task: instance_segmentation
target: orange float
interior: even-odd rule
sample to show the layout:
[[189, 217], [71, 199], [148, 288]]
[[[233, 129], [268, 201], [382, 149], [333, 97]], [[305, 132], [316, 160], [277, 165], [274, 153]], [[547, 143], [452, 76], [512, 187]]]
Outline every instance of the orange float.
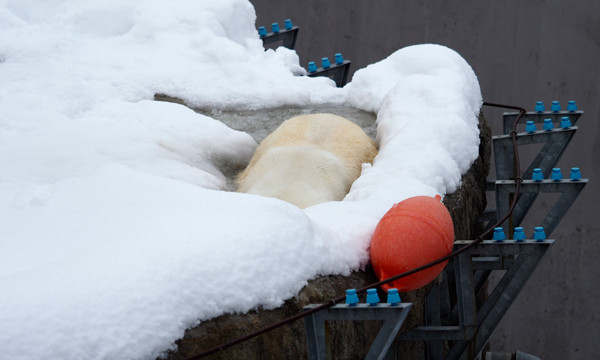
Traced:
[[[441, 201], [441, 195], [435, 197], [423, 196], [412, 197], [394, 205], [382, 218], [378, 224], [373, 235], [370, 248], [371, 262], [376, 276], [381, 280], [403, 273], [434, 261], [451, 253], [454, 240], [454, 229], [452, 219], [448, 211]], [[385, 291], [391, 288], [396, 288], [401, 292], [411, 291], [423, 287], [437, 277], [445, 267], [447, 261], [382, 286]]]

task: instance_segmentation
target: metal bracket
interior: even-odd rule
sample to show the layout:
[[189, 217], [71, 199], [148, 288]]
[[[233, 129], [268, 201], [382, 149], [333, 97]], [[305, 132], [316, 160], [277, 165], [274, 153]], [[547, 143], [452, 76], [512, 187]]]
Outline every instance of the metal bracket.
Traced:
[[[557, 112], [547, 111], [542, 112], [526, 112], [519, 120], [518, 124], [524, 124], [528, 121], [534, 121], [534, 123], [539, 124], [543, 123], [545, 119], [551, 118], [553, 123], [560, 123], [562, 117], [569, 117], [570, 120], [573, 126], [584, 112], [582, 111], [561, 111]], [[519, 113], [516, 112], [503, 113], [503, 134], [509, 134], [512, 130], [512, 126]]]
[[[575, 126], [567, 128], [557, 128], [550, 130], [543, 130], [530, 133], [525, 132], [517, 134], [517, 145], [526, 145], [538, 143], [546, 143], [526, 170], [522, 174], [522, 178], [531, 178], [534, 168], [541, 168], [545, 178], [548, 177], [552, 169], [561, 157], [575, 132], [579, 129]], [[499, 135], [492, 138], [494, 153], [494, 158], [496, 166], [496, 174], [498, 179], [514, 179], [515, 175], [515, 165], [513, 153], [509, 149], [513, 147], [511, 135]]]
[[347, 83], [347, 79], [351, 62], [350, 60], [345, 60], [339, 64], [336, 63], [327, 68], [320, 67], [314, 72], [309, 72], [307, 75], [311, 77], [319, 76], [323, 76], [328, 77], [335, 81], [337, 87], [343, 87]]
[[[339, 304], [312, 314], [304, 318], [305, 328], [307, 336], [308, 351], [309, 359], [314, 360], [322, 360], [327, 358], [328, 348], [326, 342], [326, 328], [325, 322], [331, 320], [357, 321], [384, 320], [383, 324], [368, 353], [365, 359], [376, 359], [380, 360], [385, 358], [400, 328], [405, 320], [412, 305], [411, 303], [401, 303], [394, 305], [384, 303], [380, 303], [374, 306], [365, 303], [361, 303], [354, 306], [347, 304]], [[319, 305], [307, 305], [304, 310], [311, 309]]]
[[470, 254], [462, 253], [446, 267], [443, 281], [432, 288], [431, 292], [426, 299], [426, 325], [415, 328], [400, 336], [400, 340], [421, 341], [426, 341], [427, 349], [427, 355], [429, 359], [443, 359], [445, 341], [454, 341], [458, 344], [466, 344], [475, 334], [477, 325], [475, 281], [472, 268]]
[[[512, 227], [506, 221], [503, 225], [505, 233], [512, 234], [513, 228], [520, 225], [537, 197], [539, 193], [561, 193], [561, 195], [545, 217], [540, 226], [544, 227], [547, 237], [551, 234], [577, 197], [583, 188], [588, 183], [588, 179], [570, 180], [556, 180], [546, 179], [541, 181], [527, 180], [523, 180], [520, 190], [521, 194], [518, 199], [512, 215]], [[500, 180], [496, 182], [496, 200], [497, 214], [498, 218], [503, 214], [507, 213], [516, 188], [516, 182], [513, 180]]]
[[[541, 241], [529, 240], [522, 241], [508, 240], [503, 242], [491, 241], [484, 241], [458, 256], [453, 262], [453, 266], [448, 266], [443, 281], [435, 286], [427, 298], [426, 311], [427, 325], [415, 328], [400, 336], [400, 340], [423, 340], [427, 342], [428, 359], [473, 359], [481, 352], [504, 314], [516, 297], [548, 248], [555, 240], [545, 240]], [[507, 270], [485, 302], [477, 306], [476, 299], [477, 294], [493, 270]], [[467, 245], [473, 241], [455, 241], [455, 250]]]
[[263, 46], [279, 41], [283, 41], [282, 46], [291, 49], [295, 49], [295, 46], [298, 35], [299, 27], [294, 25], [291, 29], [283, 29], [276, 33], [270, 32], [263, 36], [261, 38], [263, 42]]

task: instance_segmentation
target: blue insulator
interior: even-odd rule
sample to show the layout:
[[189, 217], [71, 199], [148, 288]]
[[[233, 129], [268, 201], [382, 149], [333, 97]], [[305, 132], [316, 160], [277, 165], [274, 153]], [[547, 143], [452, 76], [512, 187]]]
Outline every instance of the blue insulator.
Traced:
[[401, 301], [397, 288], [390, 288], [387, 293], [387, 303], [388, 303], [393, 306], [394, 306], [398, 305]]
[[346, 304], [349, 304], [349, 306], [355, 306], [359, 301], [358, 296], [356, 292], [356, 289], [347, 289], [346, 292]]
[[553, 168], [552, 170], [551, 179], [555, 181], [559, 181], [559, 180], [563, 179], [563, 176], [560, 168]]
[[293, 25], [291, 19], [285, 19], [284, 22], [284, 26], [286, 30], [288, 30], [292, 29]]
[[543, 128], [543, 129], [549, 131], [547, 130], [552, 130], [554, 127], [551, 119], [547, 118], [549, 119], [544, 119]]
[[568, 104], [567, 110], [571, 112], [577, 111], [577, 106], [575, 101], [569, 101]]
[[326, 69], [330, 67], [330, 62], [328, 58], [329, 57], [323, 57], [321, 60], [322, 68]]
[[537, 101], [535, 107], [535, 111], [537, 112], [541, 112], [545, 111], [545, 107], [543, 103], [543, 101]]
[[514, 230], [513, 239], [517, 241], [522, 241], [526, 238], [523, 227], [515, 227]]
[[378, 294], [376, 289], [368, 289], [367, 292], [366, 302], [371, 306], [377, 306], [377, 305], [380, 301]]
[[317, 71], [317, 67], [315, 62], [314, 61], [310, 61], [308, 64], [308, 69], [309, 73], [313, 73]]
[[560, 127], [563, 128], [568, 128], [572, 126], [572, 124], [569, 118], [570, 117], [562, 117], [561, 120]]
[[534, 230], [533, 239], [537, 240], [538, 241], [542, 241], [546, 239], [546, 235], [543, 227], [535, 227]]
[[277, 22], [273, 23], [272, 24], [272, 32], [275, 33], [279, 33], [280, 31], [280, 30], [279, 26]]
[[494, 231], [493, 235], [492, 240], [496, 240], [496, 241], [500, 242], [506, 239], [506, 237], [504, 231], [502, 227], [497, 227], [493, 229], [495, 230]]
[[534, 170], [533, 168], [532, 179], [532, 180], [537, 181], [542, 181], [544, 178], [544, 176], [542, 172], [541, 168], [535, 168]]
[[571, 167], [570, 178], [572, 180], [577, 181], [581, 179], [582, 177], [580, 170], [578, 167], [573, 167], [572, 169]]
[[557, 112], [561, 111], [561, 107], [559, 101], [552, 101], [551, 110], [553, 112]]
[[535, 132], [537, 129], [535, 124], [533, 120], [532, 122], [531, 120], [526, 122], [526, 131], [530, 133]]
[[340, 64], [342, 64], [344, 60], [342, 54], [340, 53], [336, 53], [335, 56], [335, 63], [339, 65]]
[[267, 35], [267, 31], [265, 27], [264, 26], [260, 26], [262, 27], [259, 27], [259, 33], [260, 37], [263, 37]]

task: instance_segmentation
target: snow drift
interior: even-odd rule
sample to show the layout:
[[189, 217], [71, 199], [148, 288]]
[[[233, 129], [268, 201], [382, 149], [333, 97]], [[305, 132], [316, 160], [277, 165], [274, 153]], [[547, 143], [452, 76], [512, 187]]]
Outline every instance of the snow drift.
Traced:
[[[276, 308], [318, 274], [347, 274], [367, 263], [370, 237], [379, 219], [392, 204], [411, 196], [451, 193], [478, 154], [477, 117], [482, 100], [477, 79], [469, 65], [456, 52], [439, 45], [419, 45], [401, 49], [382, 61], [357, 71], [351, 84], [339, 90], [330, 79], [296, 76], [303, 72], [295, 52], [282, 48], [265, 52], [254, 28], [255, 12], [249, 1], [229, 0], [214, 2], [150, 0], [146, 1], [0, 0], [0, 321], [0, 348], [7, 359], [59, 358], [64, 359], [152, 359], [183, 335], [184, 328], [227, 312], [244, 312], [256, 307]], [[193, 106], [248, 109], [287, 105], [302, 106], [335, 102], [377, 113], [379, 153], [372, 166], [366, 166], [344, 201], [324, 203], [304, 210], [275, 199], [223, 191], [225, 184], [224, 171], [245, 166], [257, 145], [250, 136], [177, 104], [153, 102], [153, 95], [160, 92], [181, 98]]]

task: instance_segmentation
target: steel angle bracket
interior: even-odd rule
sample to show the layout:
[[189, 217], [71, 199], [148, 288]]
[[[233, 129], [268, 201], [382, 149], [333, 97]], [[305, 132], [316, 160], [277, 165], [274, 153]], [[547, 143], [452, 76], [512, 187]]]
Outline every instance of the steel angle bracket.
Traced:
[[[475, 358], [484, 348], [498, 324], [517, 296], [549, 248], [555, 240], [549, 239], [540, 241], [534, 240], [526, 240], [522, 241], [508, 240], [500, 242], [494, 241], [485, 241], [468, 251], [473, 258], [471, 263], [474, 272], [492, 270], [505, 270], [505, 273], [484, 302], [478, 307], [476, 316], [478, 321], [476, 334], [470, 343], [456, 343], [447, 355], [446, 359]], [[468, 245], [471, 241], [456, 241], [455, 248]]]
[[443, 359], [445, 341], [452, 341], [461, 348], [468, 346], [476, 332], [477, 325], [476, 306], [476, 286], [470, 253], [466, 252], [460, 254], [447, 265], [443, 275], [442, 282], [433, 287], [426, 300], [426, 322], [425, 326], [416, 327], [400, 336], [400, 341], [426, 341], [427, 359]]
[[[400, 336], [400, 340], [409, 341], [427, 341], [427, 360], [474, 359], [480, 354], [500, 321], [554, 240], [526, 240], [522, 241], [506, 240], [501, 242], [486, 240], [461, 254], [446, 267], [442, 282], [434, 286], [427, 298], [426, 307], [426, 325], [414, 328]], [[494, 270], [505, 270], [504, 274], [493, 290], [484, 302], [477, 304], [476, 299], [478, 292]], [[473, 242], [460, 240], [455, 242], [455, 251]]]
[[[588, 183], [588, 179], [570, 180], [571, 179], [559, 180], [546, 179], [537, 181], [531, 180], [523, 180], [520, 187], [520, 195], [517, 200], [512, 216], [512, 226], [515, 227], [520, 225], [537, 197], [539, 193], [562, 193], [539, 226], [543, 226], [547, 236], [550, 236], [558, 224], [575, 200], [583, 188]], [[499, 180], [495, 182], [496, 188], [496, 209], [498, 218], [507, 213], [510, 206], [510, 202], [516, 189], [516, 182], [513, 180]], [[506, 234], [511, 234], [513, 229], [509, 229], [508, 221], [502, 225]]]
[[[551, 119], [553, 123], [559, 123], [563, 117], [568, 117], [573, 126], [576, 123], [583, 113], [583, 111], [561, 111], [557, 112], [547, 111], [543, 112], [526, 112], [519, 120], [518, 124], [524, 124], [528, 121], [533, 121], [537, 124], [542, 124], [545, 119]], [[503, 133], [508, 134], [512, 131], [512, 127], [515, 120], [519, 114], [518, 112], [503, 113]]]
[[283, 29], [278, 32], [270, 32], [260, 38], [263, 42], [263, 46], [270, 44], [275, 42], [282, 41], [282, 46], [291, 49], [295, 49], [296, 40], [298, 36], [299, 28], [298, 26], [294, 26], [290, 29]]
[[307, 74], [310, 77], [321, 76], [328, 77], [335, 82], [337, 87], [343, 87], [347, 82], [351, 60], [344, 60], [340, 63], [331, 64], [331, 66], [326, 68], [320, 67], [315, 71]]
[[[364, 303], [360, 303], [353, 306], [346, 304], [339, 304], [323, 310], [314, 313], [304, 318], [305, 329], [307, 336], [308, 351], [309, 359], [314, 360], [322, 360], [327, 358], [328, 348], [326, 342], [326, 327], [325, 322], [333, 320], [350, 321], [360, 321], [383, 320], [382, 326], [366, 356], [365, 359], [385, 359], [389, 349], [393, 343], [396, 336], [407, 316], [409, 311], [412, 307], [412, 303], [401, 303], [394, 305], [384, 303], [380, 303], [375, 306]], [[320, 305], [307, 305], [303, 310], [308, 310]]]
[[[522, 174], [522, 178], [531, 178], [534, 168], [541, 168], [545, 178], [548, 177], [553, 168], [561, 157], [574, 134], [578, 128], [574, 126], [567, 128], [559, 128], [529, 132], [518, 133], [516, 137], [517, 141], [517, 145], [526, 145], [540, 143], [546, 143], [526, 170]], [[513, 146], [511, 135], [498, 135], [492, 137], [497, 177], [499, 179], [514, 179], [515, 175], [515, 164], [514, 155], [511, 150]]]

